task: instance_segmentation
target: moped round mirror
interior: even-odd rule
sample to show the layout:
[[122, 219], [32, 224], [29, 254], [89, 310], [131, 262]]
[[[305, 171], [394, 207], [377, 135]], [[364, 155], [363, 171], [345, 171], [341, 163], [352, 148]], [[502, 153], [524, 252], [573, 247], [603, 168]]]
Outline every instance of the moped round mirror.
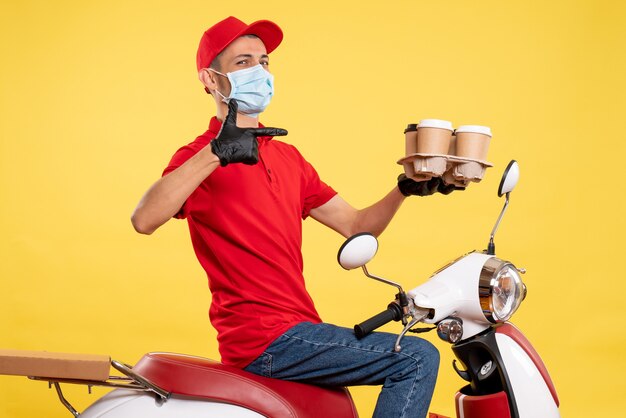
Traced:
[[364, 266], [367, 263], [374, 257], [378, 249], [378, 243], [376, 237], [369, 233], [359, 233], [347, 239], [340, 248], [337, 257], [339, 263], [344, 269], [349, 270]]
[[519, 179], [519, 166], [516, 160], [512, 160], [508, 165], [505, 170], [502, 177], [499, 187], [498, 192], [499, 197], [511, 192], [515, 187]]

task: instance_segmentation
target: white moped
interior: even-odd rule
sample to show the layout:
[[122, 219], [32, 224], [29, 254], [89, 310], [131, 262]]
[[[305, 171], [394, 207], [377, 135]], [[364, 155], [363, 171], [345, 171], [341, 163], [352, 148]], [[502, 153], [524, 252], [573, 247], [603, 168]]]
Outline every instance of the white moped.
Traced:
[[356, 337], [362, 337], [390, 321], [401, 321], [405, 325], [396, 342], [395, 351], [401, 350], [401, 339], [408, 331], [419, 332], [429, 329], [413, 329], [417, 323], [436, 324], [437, 334], [443, 340], [452, 344], [452, 349], [461, 366], [454, 360], [453, 367], [457, 374], [468, 383], [455, 394], [457, 418], [548, 418], [559, 417], [559, 400], [553, 383], [542, 360], [528, 340], [509, 320], [525, 298], [527, 290], [520, 276], [526, 272], [508, 261], [495, 257], [494, 237], [509, 203], [510, 194], [519, 179], [519, 167], [517, 161], [511, 161], [507, 167], [499, 185], [498, 196], [506, 196], [504, 206], [491, 233], [487, 250], [470, 252], [436, 271], [427, 282], [405, 293], [400, 285], [369, 273], [365, 265], [377, 252], [378, 245], [375, 237], [369, 234], [359, 234], [348, 239], [339, 252], [338, 261], [346, 269], [362, 268], [366, 276], [391, 285], [398, 289], [396, 299], [381, 313], [355, 326]]
[[[396, 341], [394, 349], [400, 352], [402, 339], [407, 332], [424, 330], [415, 327], [418, 323], [435, 324], [438, 336], [451, 344], [460, 366], [454, 361], [453, 367], [457, 374], [468, 383], [455, 394], [457, 418], [516, 418], [559, 417], [559, 403], [555, 389], [542, 360], [522, 333], [508, 321], [526, 297], [526, 288], [521, 279], [524, 270], [495, 256], [494, 236], [508, 206], [510, 193], [519, 179], [519, 165], [512, 160], [503, 176], [497, 194], [506, 196], [505, 204], [492, 231], [487, 251], [472, 251], [435, 272], [428, 281], [407, 293], [396, 283], [369, 273], [365, 265], [377, 253], [378, 243], [374, 235], [362, 233], [349, 238], [339, 250], [338, 261], [344, 269], [362, 268], [366, 276], [397, 287], [396, 299], [381, 313], [354, 327], [358, 339], [391, 321], [401, 321], [405, 326]], [[232, 418], [318, 418], [323, 417], [346, 418], [358, 416], [349, 393], [345, 388], [326, 388], [262, 377], [204, 358], [178, 354], [157, 352], [146, 354], [134, 367], [108, 358], [98, 363], [100, 370], [90, 375], [88, 359], [69, 356], [29, 354], [41, 361], [29, 363], [31, 367], [17, 371], [11, 369], [11, 362], [3, 364], [0, 352], [0, 374], [25, 374], [33, 379], [48, 381], [56, 390], [60, 400], [75, 417], [92, 418], [201, 418], [227, 417]], [[81, 414], [63, 396], [61, 385], [67, 383], [116, 388], [97, 400]], [[110, 366], [119, 371], [123, 376], [108, 376]], [[102, 377], [102, 362], [106, 376]]]

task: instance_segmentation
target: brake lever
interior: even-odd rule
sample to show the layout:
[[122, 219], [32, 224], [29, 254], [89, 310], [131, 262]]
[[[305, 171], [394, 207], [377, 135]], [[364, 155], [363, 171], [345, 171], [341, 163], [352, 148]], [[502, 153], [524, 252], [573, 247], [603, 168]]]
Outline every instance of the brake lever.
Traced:
[[397, 337], [394, 347], [394, 352], [400, 352], [402, 347], [401, 348], [400, 341], [404, 336], [410, 329], [429, 315], [430, 311], [429, 309], [418, 308], [414, 308], [413, 319], [407, 324], [405, 326], [401, 333]]

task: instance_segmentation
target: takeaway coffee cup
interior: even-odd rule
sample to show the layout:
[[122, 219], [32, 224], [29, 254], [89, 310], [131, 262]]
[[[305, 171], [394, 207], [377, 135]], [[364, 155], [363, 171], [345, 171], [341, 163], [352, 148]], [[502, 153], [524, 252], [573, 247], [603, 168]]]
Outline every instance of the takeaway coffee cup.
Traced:
[[435, 119], [425, 119], [420, 121], [417, 127], [417, 153], [446, 155], [448, 151], [453, 131], [452, 123], [448, 121]]
[[409, 124], [405, 130], [404, 129], [406, 143], [405, 150], [405, 155], [407, 156], [413, 154], [417, 152], [417, 124]]
[[454, 177], [461, 179], [465, 179], [473, 181], [479, 181], [484, 176], [484, 167], [480, 162], [486, 161], [487, 154], [492, 134], [489, 127], [477, 125], [463, 125], [456, 129], [456, 156], [473, 160], [474, 161], [458, 164], [454, 169]]
[[[417, 152], [417, 124], [409, 124], [405, 130], [405, 156], [409, 156]], [[413, 162], [405, 162], [403, 164], [405, 171], [406, 176], [412, 178], [415, 176], [415, 172]]]
[[481, 161], [486, 161], [487, 153], [492, 135], [489, 127], [477, 125], [463, 125], [456, 129], [456, 156], [473, 159]]
[[446, 171], [447, 160], [445, 156], [448, 152], [453, 131], [452, 123], [448, 121], [435, 119], [425, 119], [420, 121], [417, 127], [417, 153], [422, 154], [426, 154], [424, 157], [416, 159], [414, 163], [414, 168], [417, 173], [439, 177]]

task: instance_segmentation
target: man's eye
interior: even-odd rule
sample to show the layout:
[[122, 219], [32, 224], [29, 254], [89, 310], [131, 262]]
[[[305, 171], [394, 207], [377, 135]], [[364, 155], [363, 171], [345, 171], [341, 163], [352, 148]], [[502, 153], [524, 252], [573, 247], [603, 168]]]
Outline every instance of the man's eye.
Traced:
[[242, 60], [238, 62], [237, 61], [237, 65], [243, 65], [247, 64], [247, 60]]
[[265, 61], [261, 61], [263, 62], [260, 62], [261, 65], [265, 67], [269, 66], [269, 62]]

